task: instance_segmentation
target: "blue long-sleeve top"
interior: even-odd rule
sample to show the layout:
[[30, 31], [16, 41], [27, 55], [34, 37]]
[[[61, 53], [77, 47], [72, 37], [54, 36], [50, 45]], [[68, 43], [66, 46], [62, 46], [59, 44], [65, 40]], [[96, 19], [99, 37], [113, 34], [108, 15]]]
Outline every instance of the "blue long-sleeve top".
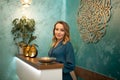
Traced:
[[55, 57], [57, 62], [62, 63], [64, 64], [63, 71], [64, 73], [68, 73], [72, 71], [73, 69], [74, 71], [75, 65], [75, 59], [73, 47], [71, 43], [72, 42], [67, 42], [66, 44], [62, 44], [62, 40], [55, 48], [53, 47], [49, 50], [48, 55], [50, 57]]

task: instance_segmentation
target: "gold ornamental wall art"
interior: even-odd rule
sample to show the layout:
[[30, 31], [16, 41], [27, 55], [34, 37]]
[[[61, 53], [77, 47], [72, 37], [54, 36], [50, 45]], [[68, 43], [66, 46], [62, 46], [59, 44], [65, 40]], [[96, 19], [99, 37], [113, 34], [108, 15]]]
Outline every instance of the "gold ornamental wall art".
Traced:
[[77, 18], [78, 28], [80, 32], [80, 36], [81, 36], [84, 42], [89, 43], [95, 43], [99, 41], [105, 34], [106, 32], [106, 28], [107, 24], [110, 19], [110, 15], [111, 5], [110, 0], [81, 0], [78, 11]]

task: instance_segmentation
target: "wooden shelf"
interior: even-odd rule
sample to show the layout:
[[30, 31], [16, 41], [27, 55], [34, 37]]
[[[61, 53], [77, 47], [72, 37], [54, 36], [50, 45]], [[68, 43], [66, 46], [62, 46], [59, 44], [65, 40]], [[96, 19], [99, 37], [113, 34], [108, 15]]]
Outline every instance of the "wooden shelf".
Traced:
[[59, 62], [47, 63], [40, 63], [38, 60], [38, 58], [34, 58], [26, 57], [21, 54], [17, 54], [16, 57], [22, 60], [32, 66], [39, 70], [52, 69], [54, 69], [63, 68], [63, 64], [57, 63]]

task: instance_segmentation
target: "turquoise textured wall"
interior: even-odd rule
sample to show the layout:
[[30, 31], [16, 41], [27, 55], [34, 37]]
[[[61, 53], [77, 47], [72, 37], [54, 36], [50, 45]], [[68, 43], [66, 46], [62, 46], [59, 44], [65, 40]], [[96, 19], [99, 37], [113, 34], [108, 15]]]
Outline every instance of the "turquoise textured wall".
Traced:
[[32, 42], [38, 44], [39, 48], [38, 49], [38, 53], [39, 51], [38, 57], [45, 56], [47, 56], [47, 53], [50, 47], [52, 35], [52, 31], [54, 23], [59, 20], [65, 20], [65, 1], [61, 0], [33, 0], [32, 4], [27, 8], [22, 7], [20, 0], [0, 0], [0, 46], [0, 80], [17, 80], [18, 78], [16, 74], [16, 66], [14, 57], [17, 52], [18, 52], [16, 46], [14, 45], [13, 38], [11, 34], [11, 30], [13, 26], [12, 25], [12, 20], [16, 18], [22, 18], [20, 17], [25, 16], [29, 18], [33, 18], [35, 20], [36, 24], [36, 29], [34, 35], [38, 36], [36, 37], [38, 38], [34, 41]]
[[66, 2], [67, 4], [67, 15], [66, 17], [67, 23], [68, 21], [71, 26], [72, 30], [71, 29], [72, 42], [74, 45], [76, 57], [76, 65], [78, 65], [86, 69], [102, 74], [116, 79], [116, 80], [120, 80], [120, 35], [119, 37], [120, 31], [120, 14], [119, 16], [120, 10], [120, 0], [111, 0], [111, 7], [112, 5], [111, 14], [111, 18], [108, 24], [107, 29], [106, 35], [97, 43], [95, 44], [87, 44], [83, 42], [79, 34], [78, 28], [77, 25], [77, 13], [80, 1], [80, 0], [70, 0]]
[[19, 0], [0, 0], [0, 49], [0, 80], [18, 80], [16, 73], [16, 66], [14, 57], [17, 52], [18, 52], [16, 47], [14, 44], [11, 33], [12, 25], [12, 20], [15, 18], [19, 18], [25, 15], [30, 18], [34, 18], [36, 22], [36, 29], [34, 35], [38, 36], [37, 37], [37, 39], [33, 42], [39, 45], [38, 51], [39, 51], [38, 57], [45, 56], [47, 56], [47, 53], [50, 47], [52, 35], [52, 31], [54, 23], [58, 20], [63, 20], [68, 22], [70, 26], [71, 38], [72, 43], [74, 47], [76, 59], [76, 65], [78, 65], [86, 69], [100, 73], [110, 77], [117, 78], [115, 79], [120, 80], [120, 58], [120, 41], [119, 43], [120, 37], [119, 38], [120, 30], [120, 14], [119, 16], [120, 10], [120, 1], [118, 0], [111, 0], [112, 9], [111, 10], [111, 19], [108, 25], [106, 34], [98, 43], [94, 44], [85, 44], [82, 40], [79, 33], [77, 25], [77, 11], [79, 6], [80, 0], [33, 0], [32, 4], [27, 8], [23, 8]]

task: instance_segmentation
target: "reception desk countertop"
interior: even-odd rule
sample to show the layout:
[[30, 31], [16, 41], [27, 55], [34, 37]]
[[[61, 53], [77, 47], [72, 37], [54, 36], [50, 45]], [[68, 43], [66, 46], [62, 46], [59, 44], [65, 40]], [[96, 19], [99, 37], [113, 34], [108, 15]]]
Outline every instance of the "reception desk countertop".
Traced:
[[36, 68], [37, 69], [42, 70], [49, 69], [53, 69], [62, 68], [63, 66], [64, 65], [56, 62], [51, 63], [47, 63], [43, 64], [45, 63], [40, 63], [38, 60], [38, 58], [34, 58], [26, 57], [20, 54], [17, 54], [16, 57], [22, 60], [32, 66]]

